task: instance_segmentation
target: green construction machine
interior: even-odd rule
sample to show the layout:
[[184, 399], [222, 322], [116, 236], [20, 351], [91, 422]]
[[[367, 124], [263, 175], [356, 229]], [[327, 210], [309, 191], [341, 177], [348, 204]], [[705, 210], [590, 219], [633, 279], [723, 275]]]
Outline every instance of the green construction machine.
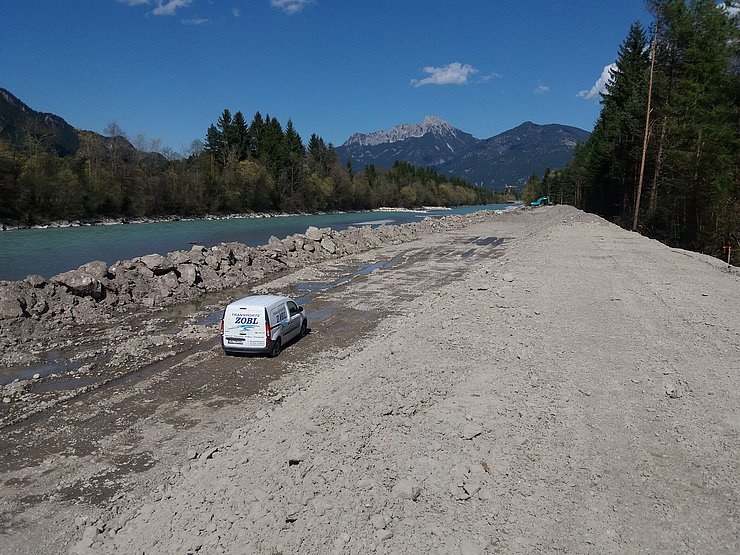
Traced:
[[543, 196], [530, 203], [531, 206], [551, 205], [551, 200], [549, 196]]

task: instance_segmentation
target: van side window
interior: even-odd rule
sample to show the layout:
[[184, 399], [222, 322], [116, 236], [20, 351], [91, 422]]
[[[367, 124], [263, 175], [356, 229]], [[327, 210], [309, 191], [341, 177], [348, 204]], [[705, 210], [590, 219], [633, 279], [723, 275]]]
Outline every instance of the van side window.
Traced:
[[289, 313], [291, 317], [299, 313], [298, 307], [296, 303], [292, 301], [288, 301], [287, 304]]

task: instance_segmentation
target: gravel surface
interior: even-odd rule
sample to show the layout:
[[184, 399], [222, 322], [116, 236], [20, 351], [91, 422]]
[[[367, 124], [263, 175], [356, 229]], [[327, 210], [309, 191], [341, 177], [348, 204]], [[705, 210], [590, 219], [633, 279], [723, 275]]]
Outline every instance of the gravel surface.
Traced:
[[[108, 489], [96, 481], [94, 495], [63, 498], [36, 490], [37, 499], [15, 507], [23, 513], [0, 534], [0, 551], [95, 553], [719, 553], [740, 553], [740, 339], [739, 276], [716, 259], [667, 247], [568, 207], [544, 207], [511, 213], [474, 226], [373, 252], [388, 265], [323, 292], [312, 300], [330, 307], [331, 317], [314, 325], [310, 336], [285, 350], [278, 361], [227, 359], [213, 346], [182, 363], [189, 372], [213, 373], [213, 382], [233, 384], [240, 367], [269, 376], [253, 388], [260, 396], [205, 388], [175, 401], [164, 398], [165, 383], [150, 377], [135, 386], [156, 405], [134, 428], [106, 429], [74, 460], [57, 455], [41, 460], [15, 436], [12, 453], [23, 462], [14, 470], [4, 467], [3, 489], [13, 495], [67, 477], [70, 484], [103, 476], [113, 454], [139, 462], [123, 482], [112, 472]], [[98, 392], [75, 409], [82, 419], [96, 402], [111, 408], [111, 395], [131, 395], [132, 386]], [[299, 277], [264, 287], [266, 291], [295, 286]]]

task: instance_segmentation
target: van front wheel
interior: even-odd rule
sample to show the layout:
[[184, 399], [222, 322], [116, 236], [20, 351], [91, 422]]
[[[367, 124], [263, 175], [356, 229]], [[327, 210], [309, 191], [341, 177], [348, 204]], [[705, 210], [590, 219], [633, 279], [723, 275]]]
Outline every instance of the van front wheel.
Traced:
[[307, 334], [307, 322], [308, 321], [304, 320], [301, 326], [300, 333], [300, 337], [305, 337]]
[[269, 356], [273, 358], [278, 356], [281, 350], [281, 340], [279, 337], [277, 340], [273, 342], [272, 347], [269, 353]]

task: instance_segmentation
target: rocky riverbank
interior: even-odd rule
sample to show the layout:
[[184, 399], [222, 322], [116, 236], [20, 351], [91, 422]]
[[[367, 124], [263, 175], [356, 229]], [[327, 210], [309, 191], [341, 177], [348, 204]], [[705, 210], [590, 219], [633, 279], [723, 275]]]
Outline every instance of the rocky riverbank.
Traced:
[[[146, 363], [152, 363], [184, 347], [183, 342], [153, 325], [145, 332], [136, 324], [139, 313], [155, 314], [165, 308], [194, 302], [210, 294], [250, 285], [285, 272], [331, 260], [413, 240], [431, 234], [457, 229], [495, 217], [499, 212], [483, 211], [472, 214], [430, 218], [412, 224], [353, 227], [340, 232], [327, 228], [309, 227], [306, 232], [279, 239], [273, 236], [265, 246], [249, 247], [240, 243], [225, 243], [208, 248], [195, 244], [190, 250], [143, 256], [109, 265], [102, 261], [94, 261], [46, 280], [35, 274], [16, 282], [0, 282], [0, 365], [22, 369], [34, 364], [53, 369], [48, 371], [30, 371], [0, 386], [0, 423], [15, 422], [102, 385], [142, 366], [143, 360], [135, 354], [151, 351]], [[50, 390], [50, 382], [72, 378], [79, 382], [74, 386], [40, 395], [34, 392], [42, 386]], [[60, 364], [48, 363], [49, 352], [70, 351], [65, 358], [66, 368], [56, 369]], [[189, 340], [197, 338], [201, 330], [191, 326]]]
[[174, 215], [149, 218], [110, 218], [79, 220], [59, 220], [41, 224], [23, 225], [18, 223], [6, 222], [0, 222], [0, 231], [11, 231], [21, 229], [46, 229], [76, 227], [103, 226], [146, 223], [176, 222], [181, 221], [243, 219], [293, 216], [301, 214], [273, 213], [236, 213], [224, 215], [208, 214], [203, 216], [193, 217]]
[[21, 281], [0, 283], [0, 330], [3, 340], [0, 346], [0, 357], [7, 357], [7, 351], [32, 336], [35, 343], [41, 335], [37, 327], [42, 330], [96, 322], [119, 313], [137, 309], [161, 307], [189, 300], [205, 292], [219, 291], [248, 283], [283, 270], [301, 267], [329, 258], [336, 258], [414, 239], [426, 234], [463, 227], [494, 216], [497, 212], [484, 211], [468, 215], [457, 215], [436, 219], [429, 218], [417, 223], [389, 226], [352, 228], [339, 232], [326, 228], [309, 227], [304, 234], [297, 234], [281, 239], [273, 236], [265, 246], [249, 247], [240, 243], [224, 243], [208, 248], [196, 244], [188, 251], [176, 251], [165, 255], [152, 254], [118, 262], [111, 265], [101, 261], [93, 261], [73, 270], [53, 276], [48, 282], [38, 275], [31, 275]]

